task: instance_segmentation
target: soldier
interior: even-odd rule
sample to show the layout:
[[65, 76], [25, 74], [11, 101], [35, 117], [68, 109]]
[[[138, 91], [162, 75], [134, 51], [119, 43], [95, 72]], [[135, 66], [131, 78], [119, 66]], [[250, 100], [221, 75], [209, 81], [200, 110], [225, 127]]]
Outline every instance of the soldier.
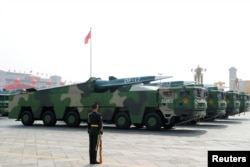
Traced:
[[98, 103], [94, 103], [92, 106], [92, 111], [88, 116], [88, 124], [89, 142], [89, 148], [90, 164], [97, 164], [101, 163], [96, 160], [97, 156], [97, 153], [99, 141], [101, 136], [99, 135], [102, 135], [103, 131], [102, 121], [102, 117], [101, 113], [98, 113], [99, 106]]

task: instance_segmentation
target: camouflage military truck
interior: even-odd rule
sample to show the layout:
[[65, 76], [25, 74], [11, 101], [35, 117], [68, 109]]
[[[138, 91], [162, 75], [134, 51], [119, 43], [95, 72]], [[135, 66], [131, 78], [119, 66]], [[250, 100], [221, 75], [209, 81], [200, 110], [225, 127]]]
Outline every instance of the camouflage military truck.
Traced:
[[240, 104], [240, 100], [239, 95], [237, 92], [231, 91], [227, 91], [225, 92], [226, 94], [226, 103], [227, 101], [226, 114], [223, 116], [219, 118], [228, 118], [228, 116], [231, 116], [239, 113]]
[[166, 103], [165, 105], [167, 110], [169, 114], [170, 122], [176, 124], [196, 123], [197, 122], [201, 119], [202, 119], [206, 116], [207, 100], [206, 102], [207, 90], [203, 87], [199, 86], [188, 83], [186, 83], [183, 81], [173, 81], [171, 82], [166, 82], [150, 83], [150, 85], [157, 86], [158, 86], [162, 89], [165, 89], [164, 92], [166, 99]]
[[208, 85], [202, 84], [195, 84], [196, 86], [200, 86], [206, 88], [208, 92], [206, 99], [207, 103], [206, 116], [200, 120], [203, 121], [210, 121], [221, 116], [224, 116], [226, 113], [226, 106], [227, 106], [225, 98], [225, 93], [223, 90], [219, 90], [217, 86]]
[[207, 103], [206, 118], [205, 116], [204, 120], [213, 120], [218, 117], [223, 116], [226, 114], [226, 107], [227, 105], [225, 97], [225, 92], [223, 90], [219, 90], [217, 86], [212, 86], [214, 87], [209, 86], [208, 88], [207, 86], [208, 94], [207, 99]]
[[243, 112], [247, 112], [249, 110], [250, 104], [250, 99], [249, 95], [245, 94], [244, 92], [240, 92], [239, 94], [240, 98], [240, 106], [239, 110], [241, 110], [238, 112], [242, 113]]
[[16, 90], [1, 90], [0, 93], [0, 115], [3, 116], [8, 116], [8, 108], [9, 100], [9, 96], [12, 94], [18, 93], [24, 91], [19, 89], [18, 89]]
[[[81, 122], [86, 122], [88, 113], [91, 111], [91, 104], [94, 102], [98, 102], [100, 106], [99, 110], [103, 115], [103, 121], [107, 123], [115, 124], [117, 128], [124, 129], [129, 128], [132, 124], [137, 127], [141, 127], [145, 126], [148, 130], [158, 130], [162, 127], [168, 128], [175, 125], [173, 119], [176, 115], [181, 116], [179, 119], [191, 119], [200, 115], [199, 113], [205, 111], [206, 105], [203, 93], [203, 89], [192, 87], [174, 91], [164, 88], [160, 88], [156, 86], [147, 86], [139, 83], [148, 83], [151, 81], [167, 78], [165, 77], [145, 76], [147, 77], [141, 77], [118, 79], [110, 77], [109, 81], [102, 80], [99, 78], [90, 78], [87, 82], [41, 90], [29, 89], [24, 93], [15, 94], [10, 96], [9, 111], [9, 118], [20, 120], [25, 125], [32, 125], [37, 120], [42, 120], [45, 126], [54, 126], [57, 121], [63, 121], [70, 127], [75, 127], [79, 126]], [[176, 98], [176, 96], [181, 96], [181, 98]], [[172, 108], [176, 108], [174, 112]]]

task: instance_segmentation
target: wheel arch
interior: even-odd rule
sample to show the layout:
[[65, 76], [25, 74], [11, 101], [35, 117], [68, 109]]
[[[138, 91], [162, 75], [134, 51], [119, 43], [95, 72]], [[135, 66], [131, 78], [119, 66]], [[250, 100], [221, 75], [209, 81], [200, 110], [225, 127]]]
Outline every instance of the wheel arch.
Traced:
[[43, 115], [46, 111], [50, 111], [53, 112], [54, 116], [56, 116], [54, 109], [52, 106], [45, 106], [47, 107], [42, 107], [41, 114], [40, 113], [40, 118], [41, 120]]
[[146, 108], [145, 112], [144, 113], [142, 121], [144, 122], [144, 120], [147, 114], [151, 113], [155, 113], [159, 114], [160, 118], [161, 116], [162, 121], [164, 121], [164, 117], [161, 111], [159, 110], [161, 109], [151, 108]]
[[118, 113], [123, 112], [124, 112], [128, 113], [130, 120], [131, 118], [131, 116], [129, 112], [127, 107], [116, 107], [113, 114], [112, 119], [112, 123], [115, 123], [115, 119]]
[[[146, 111], [144, 117], [143, 122], [146, 127], [147, 130], [153, 130], [153, 131], [157, 130], [157, 131], [161, 129], [161, 128], [164, 124], [164, 118], [160, 110], [158, 109], [154, 109], [156, 110], [149, 110], [147, 113]], [[148, 121], [151, 120], [152, 117], [154, 121], [157, 121], [155, 122]]]
[[23, 112], [27, 111], [31, 112], [32, 116], [33, 114], [32, 110], [30, 106], [24, 106], [22, 107], [21, 107], [18, 117], [18, 121], [20, 119]]
[[129, 112], [125, 111], [120, 111], [119, 113], [118, 111], [116, 115], [115, 113], [115, 119], [114, 124], [115, 124], [117, 128], [122, 129], [128, 129], [131, 125], [131, 118], [129, 114]]
[[[82, 120], [81, 121], [80, 115], [78, 111], [75, 107], [71, 108], [71, 107], [67, 109], [66, 110], [64, 114], [64, 122], [68, 125], [66, 126], [73, 127], [78, 127], [80, 124]], [[73, 118], [73, 122], [71, 122], [69, 118]]]
[[78, 107], [66, 107], [63, 114], [63, 120], [65, 120], [68, 113], [71, 112], [75, 112], [81, 120], [79, 112], [77, 108]]

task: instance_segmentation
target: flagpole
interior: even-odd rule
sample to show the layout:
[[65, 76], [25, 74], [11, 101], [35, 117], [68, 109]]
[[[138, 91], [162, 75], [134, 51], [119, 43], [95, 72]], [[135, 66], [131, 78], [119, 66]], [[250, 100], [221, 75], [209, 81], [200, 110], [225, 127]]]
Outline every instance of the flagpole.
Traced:
[[91, 34], [90, 41], [90, 77], [92, 77], [92, 37], [91, 26], [90, 28], [90, 36]]

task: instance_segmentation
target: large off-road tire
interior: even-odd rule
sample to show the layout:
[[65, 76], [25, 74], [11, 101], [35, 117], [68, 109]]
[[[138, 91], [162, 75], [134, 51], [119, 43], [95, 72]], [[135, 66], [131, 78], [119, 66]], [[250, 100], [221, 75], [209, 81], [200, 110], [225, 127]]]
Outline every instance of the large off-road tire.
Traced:
[[129, 116], [128, 113], [124, 112], [119, 112], [115, 117], [115, 124], [117, 128], [122, 129], [128, 129], [131, 125], [131, 121]]
[[42, 116], [43, 124], [46, 126], [55, 126], [55, 125], [57, 121], [56, 117], [55, 119], [55, 114], [51, 111], [48, 111], [44, 112]]
[[162, 125], [162, 121], [161, 116], [157, 113], [148, 113], [145, 118], [144, 121], [145, 125], [148, 130], [152, 130], [156, 131], [161, 129]]
[[32, 113], [29, 111], [23, 111], [20, 118], [21, 118], [21, 121], [23, 125], [28, 126], [33, 125], [34, 121], [34, 119]]
[[71, 111], [67, 113], [65, 117], [65, 121], [67, 125], [67, 126], [72, 127], [77, 127], [79, 126], [81, 121], [80, 122], [80, 118], [77, 112], [73, 111]]

